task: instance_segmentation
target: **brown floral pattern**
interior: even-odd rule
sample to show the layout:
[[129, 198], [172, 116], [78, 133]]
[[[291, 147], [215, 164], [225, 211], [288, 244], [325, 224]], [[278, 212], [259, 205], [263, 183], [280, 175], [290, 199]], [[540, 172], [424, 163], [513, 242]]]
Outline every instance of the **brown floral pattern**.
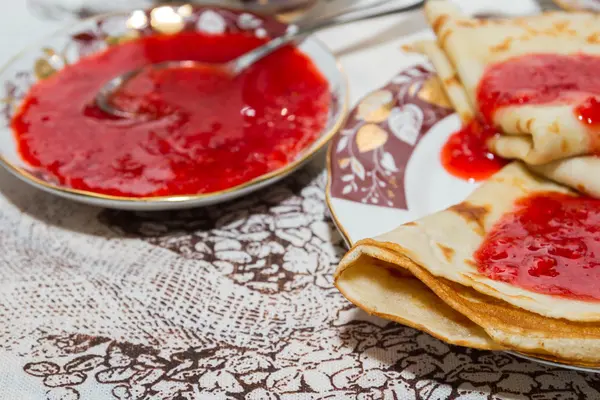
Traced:
[[244, 200], [228, 204], [193, 210], [175, 211], [163, 213], [132, 213], [107, 210], [101, 217], [104, 222], [115, 227], [121, 232], [142, 237], [150, 243], [166, 248], [186, 258], [204, 261], [219, 274], [228, 277], [237, 284], [266, 294], [299, 290], [311, 285], [328, 290], [332, 288], [332, 271], [337, 263], [338, 255], [344, 251], [340, 236], [326, 216], [326, 206], [324, 200], [325, 178], [321, 176], [311, 182], [311, 175], [302, 171], [287, 185], [278, 187], [258, 195], [248, 197]]
[[[0, 196], [0, 237], [4, 260], [14, 260], [0, 268], [0, 315], [6, 322], [0, 330], [0, 350], [16, 354], [23, 360], [21, 378], [38, 384], [48, 400], [101, 399], [233, 399], [409, 399], [594, 398], [600, 396], [600, 377], [523, 361], [510, 355], [450, 346], [416, 330], [367, 315], [350, 305], [328, 281], [342, 252], [340, 237], [333, 231], [323, 198], [324, 176], [320, 161], [281, 183], [243, 200], [205, 209], [155, 214], [102, 211], [74, 204], [40, 193], [0, 175], [0, 180], [13, 188], [8, 199]], [[246, 282], [236, 277], [251, 272], [255, 274]], [[270, 270], [277, 264], [285, 275]], [[23, 262], [13, 269], [15, 260]]]
[[417, 65], [401, 72], [387, 85], [363, 98], [351, 113], [345, 127], [335, 136], [330, 147], [331, 195], [335, 197], [368, 204], [401, 209], [407, 208], [404, 186], [404, 176], [406, 165], [415, 146], [423, 135], [437, 122], [453, 112], [435, 74], [428, 65]]
[[36, 351], [70, 341], [85, 343], [74, 350], [61, 348], [67, 357], [60, 363], [41, 361], [27, 363], [24, 368], [26, 373], [40, 379], [48, 389], [47, 399], [78, 399], [78, 386], [88, 379], [110, 386], [113, 397], [122, 400], [145, 399], [187, 399], [208, 398], [231, 399], [296, 399], [300, 392], [313, 399], [481, 399], [523, 398], [533, 395], [537, 399], [564, 399], [593, 398], [599, 394], [600, 380], [596, 375], [581, 375], [573, 372], [520, 361], [508, 355], [451, 347], [415, 330], [406, 328], [394, 323], [377, 324], [360, 320], [311, 331], [300, 330], [280, 342], [277, 351], [271, 351], [216, 345], [163, 354], [151, 347], [119, 342], [104, 338], [57, 336], [42, 341], [35, 347]]

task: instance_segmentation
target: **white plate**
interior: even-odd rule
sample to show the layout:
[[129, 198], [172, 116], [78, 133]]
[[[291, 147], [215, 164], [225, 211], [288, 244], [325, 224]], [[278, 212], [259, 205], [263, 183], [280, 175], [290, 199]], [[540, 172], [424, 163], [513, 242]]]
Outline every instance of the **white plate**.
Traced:
[[[335, 223], [349, 246], [362, 239], [372, 237], [389, 231], [402, 224], [446, 208], [463, 200], [476, 188], [477, 184], [464, 181], [449, 175], [441, 165], [439, 154], [448, 136], [460, 127], [460, 120], [452, 110], [432, 69], [428, 64], [418, 64], [403, 71], [394, 77], [388, 85], [367, 95], [350, 113], [346, 124], [333, 138], [329, 148], [327, 167], [329, 180], [326, 191], [327, 202]], [[582, 371], [600, 373], [600, 369], [571, 366], [510, 352], [517, 356], [541, 363]]]
[[[0, 105], [0, 162], [19, 178], [32, 185], [53, 194], [84, 203], [111, 208], [137, 210], [157, 210], [198, 207], [223, 202], [252, 192], [277, 181], [299, 168], [324, 146], [344, 121], [347, 111], [348, 95], [347, 80], [331, 51], [315, 38], [308, 38], [299, 47], [313, 62], [328, 81], [332, 101], [327, 125], [316, 140], [291, 163], [280, 169], [258, 177], [247, 183], [225, 190], [213, 193], [176, 196], [139, 198], [109, 196], [86, 191], [75, 190], [57, 183], [50, 177], [28, 165], [18, 154], [16, 141], [10, 127], [10, 121], [22, 98], [36, 81], [45, 77], [49, 72], [61, 69], [67, 63], [72, 63], [86, 54], [104, 49], [116, 39], [135, 33], [143, 35], [154, 34], [162, 29], [192, 29], [214, 34], [245, 31], [258, 36], [276, 36], [286, 32], [287, 25], [269, 18], [243, 12], [213, 7], [212, 6], [162, 6], [167, 12], [149, 14], [151, 10], [108, 14], [77, 22], [74, 26], [51, 35], [35, 46], [22, 52], [10, 61], [0, 72], [0, 80], [3, 84], [4, 93], [0, 95], [3, 101]], [[138, 31], [132, 31], [131, 25], [144, 25]], [[156, 20], [161, 15], [169, 15], [168, 21]], [[81, 34], [85, 32], [85, 40], [81, 40]]]

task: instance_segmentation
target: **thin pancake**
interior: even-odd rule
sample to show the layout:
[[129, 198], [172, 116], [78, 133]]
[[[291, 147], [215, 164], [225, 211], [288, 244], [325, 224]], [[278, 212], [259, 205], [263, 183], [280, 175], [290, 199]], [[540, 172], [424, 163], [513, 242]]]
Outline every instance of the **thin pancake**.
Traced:
[[[600, 365], [600, 323], [573, 322], [568, 320], [547, 318], [521, 309], [443, 278], [436, 277], [407, 257], [403, 248], [396, 244], [379, 242], [369, 239], [358, 243], [343, 260], [335, 275], [335, 284], [350, 301], [370, 312], [383, 306], [387, 310], [383, 316], [429, 332], [435, 336], [453, 344], [482, 348], [487, 347], [478, 346], [486, 337], [466, 323], [461, 322], [462, 330], [455, 330], [456, 312], [466, 316], [496, 342], [495, 348], [501, 347], [560, 362], [595, 367]], [[425, 304], [443, 315], [440, 320], [430, 319], [431, 311], [415, 314], [412, 305], [407, 308], [406, 303], [388, 300], [406, 297], [405, 287], [411, 287], [411, 292], [418, 292], [418, 298], [438, 297], [445, 303], [442, 307], [433, 302]], [[408, 271], [426, 285], [409, 285], [410, 278], [405, 276]], [[401, 275], [387, 272], [391, 270], [402, 271]]]
[[[521, 55], [536, 53], [569, 54], [600, 54], [600, 16], [589, 13], [574, 13], [554, 12], [535, 16], [507, 19], [475, 19], [463, 15], [457, 7], [448, 0], [427, 1], [425, 8], [427, 17], [449, 62], [457, 72], [457, 78], [461, 81], [471, 105], [471, 110], [478, 109], [476, 91], [486, 69], [489, 65]], [[520, 159], [530, 164], [538, 165], [574, 156], [591, 154], [600, 150], [600, 140], [598, 132], [591, 133], [576, 117], [572, 105], [517, 105], [504, 107], [495, 114], [493, 122], [499, 126], [504, 134], [490, 142], [491, 150], [502, 157]]]
[[[600, 158], [596, 156], [579, 156], [554, 161], [549, 163], [538, 165], [528, 165], [528, 167], [536, 173], [594, 197], [600, 198], [600, 179], [595, 178], [600, 174]], [[469, 101], [466, 91], [454, 68], [440, 47], [434, 41], [421, 41], [415, 43], [412, 48], [428, 57], [439, 75], [443, 87], [451, 103], [464, 123], [470, 121], [476, 113]], [[518, 143], [513, 141], [512, 146]]]
[[471, 106], [469, 99], [464, 88], [459, 80], [453, 67], [446, 56], [438, 45], [433, 41], [419, 41], [414, 43], [411, 48], [427, 56], [433, 65], [451, 104], [459, 115], [464, 124], [475, 118], [476, 113]]
[[600, 198], [600, 163], [600, 157], [596, 156], [581, 156], [564, 159], [541, 165], [529, 166], [532, 171], [560, 183], [564, 184], [592, 197]]
[[404, 273], [402, 269], [386, 268], [383, 261], [372, 258], [369, 264], [362, 265], [354, 264], [352, 268], [340, 269], [336, 272], [336, 285], [346, 298], [366, 311], [371, 314], [398, 322], [426, 332], [446, 342], [464, 346], [488, 350], [501, 349], [501, 346], [493, 342], [483, 329], [458, 312], [451, 308], [421, 282], [410, 274]]
[[483, 241], [486, 234], [503, 215], [513, 210], [515, 201], [519, 198], [537, 193], [548, 192], [575, 194], [564, 187], [537, 177], [531, 173], [518, 161], [506, 166], [478, 188], [465, 201], [440, 212], [425, 217], [417, 221], [403, 225], [374, 239], [380, 243], [394, 243], [402, 247], [403, 255], [435, 276], [466, 286], [520, 308], [551, 318], [563, 318], [574, 321], [600, 321], [600, 302], [584, 301], [538, 293], [503, 282], [491, 279], [479, 272], [473, 256]]

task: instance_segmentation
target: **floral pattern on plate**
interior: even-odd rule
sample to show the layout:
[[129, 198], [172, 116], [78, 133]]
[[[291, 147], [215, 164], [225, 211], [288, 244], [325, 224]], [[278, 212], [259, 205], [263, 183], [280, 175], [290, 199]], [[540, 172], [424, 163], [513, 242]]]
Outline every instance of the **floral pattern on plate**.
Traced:
[[404, 174], [406, 165], [414, 148], [423, 135], [438, 121], [453, 112], [437, 77], [428, 65], [417, 65], [401, 72], [387, 85], [363, 98], [351, 113], [346, 124], [334, 138], [330, 147], [330, 159], [331, 185], [330, 194], [334, 197], [362, 203], [401, 209], [406, 209], [407, 205], [404, 187]]

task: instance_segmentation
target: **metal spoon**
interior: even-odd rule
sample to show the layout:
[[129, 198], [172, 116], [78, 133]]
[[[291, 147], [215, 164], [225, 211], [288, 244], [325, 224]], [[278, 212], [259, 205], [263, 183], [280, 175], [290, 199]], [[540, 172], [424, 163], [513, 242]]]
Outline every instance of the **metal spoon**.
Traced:
[[[125, 118], [134, 118], [139, 114], [120, 109], [111, 104], [110, 98], [122, 85], [142, 71], [148, 69], [180, 68], [204, 66], [235, 76], [255, 63], [291, 41], [302, 39], [316, 31], [344, 24], [408, 11], [419, 8], [424, 4], [424, 0], [418, 0], [411, 4], [384, 10], [376, 10], [384, 2], [379, 1], [364, 7], [353, 8], [348, 11], [337, 14], [328, 18], [308, 23], [303, 26], [291, 25], [284, 35], [274, 38], [263, 45], [240, 56], [226, 63], [219, 64], [215, 63], [206, 63], [193, 60], [169, 61], [147, 65], [127, 72], [111, 79], [100, 89], [96, 96], [96, 104], [103, 111], [114, 116]], [[370, 11], [365, 14], [352, 15], [362, 11]]]

